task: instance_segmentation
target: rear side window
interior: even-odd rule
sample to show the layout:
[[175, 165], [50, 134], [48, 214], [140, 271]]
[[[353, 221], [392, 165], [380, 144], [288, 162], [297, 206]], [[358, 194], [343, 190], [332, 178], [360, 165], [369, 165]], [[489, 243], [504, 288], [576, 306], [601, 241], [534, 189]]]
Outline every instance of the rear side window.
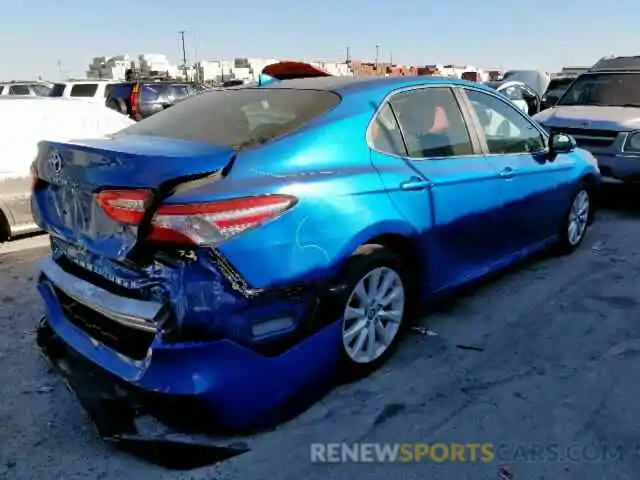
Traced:
[[72, 87], [70, 94], [71, 97], [94, 97], [96, 93], [98, 88], [98, 84], [92, 84], [89, 83], [85, 84], [77, 84]]
[[29, 87], [25, 85], [11, 85], [9, 89], [9, 95], [29, 95], [30, 93]]
[[340, 103], [340, 95], [326, 91], [304, 90], [277, 88], [272, 89], [260, 88], [254, 89], [222, 90], [209, 92], [190, 98], [121, 131], [117, 135], [148, 135], [237, 147], [258, 145], [288, 134], [306, 125]]
[[57, 83], [53, 85], [49, 94], [50, 97], [62, 97], [64, 94], [65, 86], [66, 85]]
[[369, 139], [372, 148], [380, 152], [400, 156], [406, 156], [407, 153], [402, 135], [394, 114], [389, 104], [385, 103], [378, 113], [369, 130]]

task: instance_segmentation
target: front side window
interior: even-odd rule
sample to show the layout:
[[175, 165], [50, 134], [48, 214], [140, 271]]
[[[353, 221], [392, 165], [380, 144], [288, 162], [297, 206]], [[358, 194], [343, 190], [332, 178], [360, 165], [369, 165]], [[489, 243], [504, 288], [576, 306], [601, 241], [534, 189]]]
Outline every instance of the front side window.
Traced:
[[94, 97], [98, 89], [98, 85], [96, 84], [86, 83], [88, 84], [77, 84], [73, 86], [70, 92], [70, 97]]
[[288, 134], [306, 125], [339, 104], [341, 100], [340, 96], [330, 91], [305, 90], [278, 88], [247, 88], [211, 91], [191, 97], [173, 106], [121, 131], [116, 135], [142, 135], [162, 137], [238, 147], [255, 146]]
[[623, 106], [640, 107], [640, 73], [594, 73], [592, 74], [583, 74], [575, 80], [560, 99], [557, 105], [562, 106], [582, 105], [587, 106]]
[[467, 95], [475, 112], [487, 142], [489, 153], [494, 154], [511, 154], [539, 152], [545, 148], [545, 140], [540, 131], [513, 106], [491, 95], [473, 90], [466, 90]]
[[399, 93], [391, 98], [390, 103], [402, 129], [409, 157], [416, 158], [438, 158], [468, 155], [474, 153], [467, 127], [458, 104], [451, 89], [439, 87], [431, 87]]
[[385, 103], [376, 116], [369, 130], [369, 137], [370, 143], [373, 149], [381, 152], [399, 156], [406, 156], [406, 151], [402, 135], [394, 114], [389, 104]]

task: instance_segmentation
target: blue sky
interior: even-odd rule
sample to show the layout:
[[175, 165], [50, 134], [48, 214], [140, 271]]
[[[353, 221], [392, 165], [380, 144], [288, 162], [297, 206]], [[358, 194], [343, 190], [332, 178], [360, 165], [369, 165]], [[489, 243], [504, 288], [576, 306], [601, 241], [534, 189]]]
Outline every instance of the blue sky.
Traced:
[[197, 50], [199, 59], [247, 57], [302, 58], [310, 60], [342, 60], [348, 45], [352, 57], [373, 60], [377, 43], [385, 60], [392, 54], [394, 62], [415, 64], [464, 63], [490, 68], [536, 68], [555, 70], [564, 65], [588, 65], [607, 54], [640, 54], [640, 34], [637, 29], [640, 5], [637, 0], [595, 1], [581, 2], [576, 0], [492, 1], [453, 0], [439, 2], [424, 0], [326, 0], [306, 3], [294, 0], [188, 0], [184, 1], [146, 0], [11, 0], [4, 3], [0, 17], [0, 79], [36, 77], [58, 78], [61, 64], [63, 75], [82, 75], [92, 57], [122, 53], [166, 53], [174, 63], [181, 57], [177, 31], [186, 29], [186, 44], [189, 57]]

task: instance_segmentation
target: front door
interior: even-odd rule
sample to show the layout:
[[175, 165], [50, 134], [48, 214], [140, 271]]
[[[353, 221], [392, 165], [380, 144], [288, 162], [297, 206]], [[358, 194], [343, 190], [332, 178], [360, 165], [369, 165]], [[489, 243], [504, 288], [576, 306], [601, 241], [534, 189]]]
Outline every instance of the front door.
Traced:
[[501, 187], [502, 206], [508, 213], [508, 229], [505, 233], [510, 239], [514, 253], [555, 235], [568, 207], [572, 190], [567, 171], [572, 169], [575, 163], [571, 155], [560, 155], [550, 163], [547, 151], [547, 138], [528, 116], [498, 96], [469, 87], [464, 89], [472, 110], [477, 116], [480, 133], [486, 141], [487, 159], [502, 178]]
[[428, 260], [430, 291], [436, 292], [465, 282], [483, 274], [505, 255], [505, 245], [503, 237], [496, 235], [504, 221], [498, 209], [501, 179], [482, 153], [478, 143], [468, 128], [452, 89], [440, 87], [426, 87], [394, 94], [380, 112], [378, 120], [373, 126], [377, 133], [372, 140], [372, 160], [375, 167], [379, 170], [393, 202], [403, 215], [417, 229]]

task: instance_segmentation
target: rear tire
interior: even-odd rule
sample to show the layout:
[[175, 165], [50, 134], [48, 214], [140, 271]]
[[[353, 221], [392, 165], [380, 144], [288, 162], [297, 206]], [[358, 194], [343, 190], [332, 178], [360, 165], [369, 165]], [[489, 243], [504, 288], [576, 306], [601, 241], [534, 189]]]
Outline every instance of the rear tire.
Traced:
[[560, 254], [569, 254], [574, 252], [582, 243], [586, 235], [593, 213], [593, 193], [587, 184], [583, 182], [575, 190], [564, 218], [560, 226], [558, 236], [558, 249]]
[[364, 377], [380, 367], [393, 355], [403, 332], [413, 299], [414, 283], [401, 259], [390, 250], [380, 245], [363, 245], [349, 259], [343, 271], [342, 280], [346, 294], [342, 302], [341, 357], [340, 376], [347, 381]]

